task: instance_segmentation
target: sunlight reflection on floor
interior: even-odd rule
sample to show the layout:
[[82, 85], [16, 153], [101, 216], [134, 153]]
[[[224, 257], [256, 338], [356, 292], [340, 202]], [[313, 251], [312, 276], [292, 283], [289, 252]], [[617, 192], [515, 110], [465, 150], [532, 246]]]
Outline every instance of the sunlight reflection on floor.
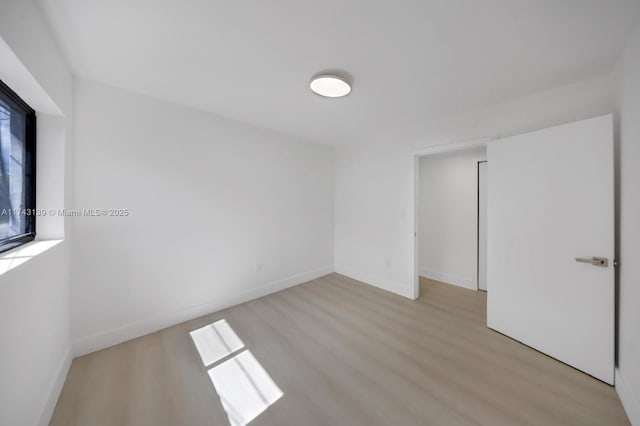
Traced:
[[227, 413], [229, 421], [232, 426], [244, 426], [261, 414], [270, 406], [283, 396], [283, 393], [270, 376], [249, 350], [244, 350], [244, 344], [224, 318], [206, 326], [190, 332], [191, 337], [205, 367], [211, 366], [208, 371], [212, 383], [220, 398], [223, 407]]
[[231, 425], [236, 426], [244, 426], [260, 414], [281, 397], [283, 393], [248, 349], [228, 360], [209, 370], [209, 375], [214, 386], [228, 415]]
[[206, 367], [243, 348], [244, 344], [234, 331], [224, 319], [223, 319], [191, 332], [189, 332], [195, 344], [203, 363]]

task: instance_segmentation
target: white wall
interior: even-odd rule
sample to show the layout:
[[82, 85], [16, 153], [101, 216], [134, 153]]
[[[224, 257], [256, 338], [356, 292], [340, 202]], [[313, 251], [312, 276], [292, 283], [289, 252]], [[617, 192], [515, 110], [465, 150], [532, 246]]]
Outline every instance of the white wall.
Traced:
[[336, 148], [335, 195], [335, 259], [336, 271], [410, 298], [415, 297], [414, 274], [414, 153], [426, 147], [474, 138], [510, 135], [560, 124], [611, 112], [613, 106], [612, 81], [608, 75], [547, 91], [501, 104], [489, 106], [480, 110], [428, 123], [420, 133], [409, 139], [401, 140], [390, 138], [388, 143], [373, 146], [357, 143]]
[[68, 246], [63, 243], [33, 258], [16, 268], [4, 273], [0, 277], [0, 378], [0, 425], [32, 426], [38, 424], [48, 424], [71, 361], [70, 319], [70, 303], [68, 270]]
[[617, 90], [618, 114], [619, 120], [618, 183], [619, 247], [618, 251], [619, 265], [619, 301], [618, 370], [616, 378], [616, 387], [632, 424], [640, 424], [640, 233], [640, 77], [640, 28], [626, 48], [618, 65], [619, 83]]
[[475, 161], [486, 158], [486, 149], [481, 148], [448, 153], [424, 156], [419, 159], [418, 206], [418, 263], [420, 275], [429, 278], [471, 289], [477, 289], [476, 277], [477, 261], [476, 255], [477, 247], [477, 165]]
[[[64, 238], [65, 241], [37, 255], [19, 260], [20, 265], [0, 275], [0, 424], [15, 426], [47, 425], [71, 361], [69, 260], [70, 236], [63, 217], [48, 217], [37, 220], [36, 227], [38, 238]], [[0, 5], [0, 78], [18, 90], [36, 110], [38, 115], [37, 146], [37, 207], [47, 209], [68, 206], [70, 201], [69, 172], [72, 114], [71, 75], [36, 7], [29, 0], [5, 0]], [[16, 253], [15, 249], [4, 255], [11, 256]]]
[[333, 149], [327, 146], [312, 143], [144, 96], [78, 79], [75, 85], [75, 121], [74, 182], [75, 206], [79, 208], [125, 208], [131, 210], [128, 217], [85, 217], [74, 219], [74, 254], [72, 270], [73, 339], [76, 355], [88, 352], [333, 272]]

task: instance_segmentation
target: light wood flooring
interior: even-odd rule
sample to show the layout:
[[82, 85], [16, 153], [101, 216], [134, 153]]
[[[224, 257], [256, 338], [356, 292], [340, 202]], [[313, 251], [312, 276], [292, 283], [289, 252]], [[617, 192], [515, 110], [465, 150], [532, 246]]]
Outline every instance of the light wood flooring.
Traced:
[[593, 425], [629, 425], [614, 388], [485, 327], [486, 294], [421, 278], [421, 298], [414, 302], [334, 273], [304, 284], [75, 359], [72, 365], [53, 416], [51, 425], [78, 426], [124, 425], [149, 426], [228, 425], [228, 417], [188, 332], [224, 318], [284, 394], [249, 424], [254, 425]]

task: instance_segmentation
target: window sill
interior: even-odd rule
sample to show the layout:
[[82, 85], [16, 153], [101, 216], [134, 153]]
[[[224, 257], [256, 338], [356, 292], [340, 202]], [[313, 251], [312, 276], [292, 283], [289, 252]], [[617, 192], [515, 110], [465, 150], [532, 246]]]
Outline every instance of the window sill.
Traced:
[[27, 262], [33, 258], [51, 249], [63, 241], [64, 240], [36, 240], [12, 249], [0, 254], [0, 275], [5, 273]]

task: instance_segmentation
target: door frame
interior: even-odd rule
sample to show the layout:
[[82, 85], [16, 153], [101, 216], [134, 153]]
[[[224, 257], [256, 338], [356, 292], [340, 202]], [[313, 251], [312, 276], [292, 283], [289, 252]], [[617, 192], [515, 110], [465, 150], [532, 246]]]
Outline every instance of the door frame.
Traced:
[[476, 290], [480, 291], [479, 284], [479, 271], [480, 237], [479, 233], [480, 229], [480, 205], [479, 201], [480, 195], [480, 182], [479, 178], [480, 174], [480, 163], [488, 163], [486, 153], [484, 157], [478, 157], [473, 159], [475, 172], [474, 177], [475, 182], [474, 186], [476, 189], [474, 204], [475, 208], [474, 210], [476, 215], [475, 227], [476, 243], [474, 251], [476, 262], [476, 267], [474, 273], [474, 279], [476, 287]]
[[[419, 178], [419, 158], [425, 156], [467, 150], [475, 148], [485, 147], [489, 142], [497, 139], [497, 137], [480, 137], [476, 138], [466, 139], [454, 142], [444, 143], [415, 149], [410, 152], [411, 159], [410, 166], [413, 179], [413, 187], [410, 193], [413, 217], [412, 221], [413, 225], [413, 233], [412, 237], [413, 243], [413, 256], [411, 259], [411, 273], [414, 278], [413, 301], [419, 297], [418, 239], [418, 200]], [[477, 269], [476, 267], [475, 278], [477, 288]], [[477, 211], [477, 194], [476, 196], [476, 213]], [[476, 239], [477, 237], [477, 220], [476, 222]], [[476, 245], [476, 260], [477, 258], [477, 243]], [[476, 175], [476, 186], [477, 188], [477, 172]]]

